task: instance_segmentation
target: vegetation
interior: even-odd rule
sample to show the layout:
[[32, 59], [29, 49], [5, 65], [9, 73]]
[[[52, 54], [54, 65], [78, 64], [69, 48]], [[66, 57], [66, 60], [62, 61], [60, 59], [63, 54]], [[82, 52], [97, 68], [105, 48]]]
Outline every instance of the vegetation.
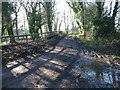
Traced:
[[66, 2], [63, 0], [66, 5], [65, 7], [59, 7], [57, 0], [51, 0], [51, 2], [44, 0], [37, 2], [30, 2], [25, 1], [19, 2], [10, 2], [11, 0], [7, 2], [2, 2], [2, 13], [0, 9], [0, 13], [2, 14], [2, 25], [0, 45], [1, 48], [0, 51], [2, 54], [2, 82], [3, 88], [20, 88], [24, 87], [24, 88], [28, 87], [35, 88], [47, 88], [51, 87], [58, 88], [64, 87], [71, 88], [75, 87], [80, 88], [120, 88], [120, 83], [119, 79], [120, 75], [120, 15], [120, 3], [116, 0], [116, 3], [112, 0], [108, 3], [104, 2], [97, 2], [97, 0], [94, 0], [94, 2], [79, 2], [79, 0]]
[[11, 36], [10, 42], [13, 42], [11, 41], [15, 42], [15, 40], [13, 36], [14, 36], [13, 27], [13, 23], [11, 15], [12, 14], [14, 9], [12, 5], [13, 4], [11, 4], [7, 2], [3, 2], [2, 4], [2, 8], [4, 8], [4, 11], [2, 13], [2, 36], [6, 30], [9, 36]]
[[[116, 52], [117, 50], [119, 53], [120, 39], [119, 41], [120, 31], [115, 27], [119, 27], [119, 19], [117, 24], [116, 22], [116, 17], [119, 13], [118, 14], [119, 8], [119, 2], [116, 0], [116, 2], [111, 1], [110, 5], [105, 7], [105, 3], [107, 2], [97, 2], [97, 1], [93, 3], [91, 2], [71, 2], [73, 1], [67, 2], [67, 3], [69, 7], [70, 7], [74, 14], [75, 19], [77, 26], [76, 28], [73, 22], [72, 24], [73, 32], [76, 32], [76, 36], [80, 38], [81, 40], [82, 41], [88, 45], [90, 44], [91, 46], [98, 47], [98, 46], [103, 47], [107, 47], [116, 48]], [[21, 8], [24, 8], [24, 10], [26, 13], [27, 20], [29, 28], [29, 32], [32, 36], [32, 39], [34, 39], [38, 38], [38, 34], [35, 33], [40, 33], [44, 38], [43, 33], [44, 31], [53, 33], [55, 31], [60, 30], [61, 24], [63, 21], [65, 25], [65, 30], [67, 30], [67, 34], [68, 34], [72, 33], [68, 31], [69, 27], [65, 21], [68, 20], [68, 16], [66, 16], [65, 12], [63, 19], [65, 20], [60, 20], [57, 15], [55, 9], [56, 2], [55, 1], [49, 2], [41, 1], [43, 2], [27, 2], [23, 1], [25, 2], [2, 2], [2, 8], [4, 8], [4, 9], [2, 13], [2, 36], [7, 35], [11, 36], [10, 37], [10, 43], [15, 41], [14, 35], [19, 35], [19, 31], [18, 24], [19, 24], [18, 19], [19, 12], [21, 12]], [[82, 38], [82, 35], [84, 35], [84, 38]], [[12, 16], [14, 13], [14, 17]], [[48, 37], [50, 35], [49, 33]], [[43, 28], [44, 26], [44, 30]], [[15, 27], [15, 31], [14, 29]]]

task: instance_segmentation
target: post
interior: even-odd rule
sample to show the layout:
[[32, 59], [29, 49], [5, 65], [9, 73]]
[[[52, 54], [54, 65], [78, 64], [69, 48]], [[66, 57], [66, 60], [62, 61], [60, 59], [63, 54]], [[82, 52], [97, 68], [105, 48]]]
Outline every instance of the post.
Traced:
[[28, 39], [26, 34], [26, 39], [27, 49], [28, 47]]
[[39, 37], [39, 33], [37, 33], [37, 45], [38, 47]]
[[24, 42], [26, 42], [25, 38], [26, 40], [26, 34], [24, 37]]
[[[14, 57], [13, 46], [13, 37], [15, 37], [11, 35], [10, 37], [11, 41], [11, 53], [13, 59]], [[11, 38], [12, 38], [12, 39], [11, 40]]]

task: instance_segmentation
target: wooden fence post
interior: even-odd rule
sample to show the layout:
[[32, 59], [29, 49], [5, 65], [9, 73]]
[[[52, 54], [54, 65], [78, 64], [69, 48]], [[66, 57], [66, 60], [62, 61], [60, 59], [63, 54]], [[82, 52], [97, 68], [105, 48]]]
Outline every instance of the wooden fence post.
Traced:
[[27, 49], [28, 47], [28, 39], [26, 34], [26, 39]]
[[37, 47], [38, 47], [39, 35], [40, 34], [36, 33], [37, 37], [36, 40], [37, 38], [36, 42], [37, 40]]
[[13, 47], [14, 49], [13, 44], [13, 37], [15, 36], [10, 36], [11, 42], [11, 50], [12, 58], [14, 58], [14, 54]]

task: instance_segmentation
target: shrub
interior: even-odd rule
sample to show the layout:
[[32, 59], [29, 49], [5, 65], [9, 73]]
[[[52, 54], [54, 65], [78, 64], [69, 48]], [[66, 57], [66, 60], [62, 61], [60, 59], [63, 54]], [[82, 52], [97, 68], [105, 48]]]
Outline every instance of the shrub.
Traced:
[[113, 30], [112, 25], [113, 27], [112, 18], [111, 17], [105, 16], [106, 17], [102, 17], [100, 18], [96, 17], [93, 19], [93, 23], [95, 27], [95, 37], [98, 38], [108, 38], [112, 36], [114, 34], [115, 30]]

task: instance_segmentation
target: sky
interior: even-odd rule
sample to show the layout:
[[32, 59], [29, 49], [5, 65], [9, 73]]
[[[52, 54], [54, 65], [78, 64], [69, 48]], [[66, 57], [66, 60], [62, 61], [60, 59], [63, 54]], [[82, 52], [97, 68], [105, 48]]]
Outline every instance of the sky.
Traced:
[[[64, 19], [64, 13], [65, 13], [66, 17], [68, 17], [67, 21], [66, 19], [65, 21], [68, 25], [69, 23], [69, 30], [72, 26], [71, 23], [73, 18], [75, 18], [71, 16], [74, 16], [73, 12], [70, 8], [66, 2], [65, 0], [57, 0], [55, 1], [59, 3], [56, 5], [57, 11], [55, 12], [61, 12], [59, 13], [59, 17], [60, 21], [61, 19]], [[64, 20], [62, 22], [62, 23], [61, 27], [62, 25], [61, 30], [63, 30], [65, 29], [65, 27]], [[70, 11], [70, 9], [71, 10], [71, 14]]]

